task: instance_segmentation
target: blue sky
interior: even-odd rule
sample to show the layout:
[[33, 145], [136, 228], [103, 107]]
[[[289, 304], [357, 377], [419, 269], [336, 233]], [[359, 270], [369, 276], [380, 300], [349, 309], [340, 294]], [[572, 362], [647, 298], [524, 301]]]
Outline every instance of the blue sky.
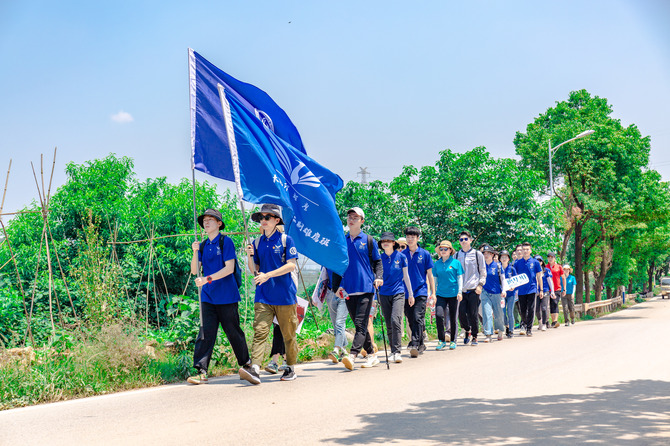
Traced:
[[636, 123], [643, 134], [652, 136], [651, 165], [670, 181], [670, 1], [506, 1], [338, 2], [256, 1], [252, 2], [100, 1], [62, 1], [0, 0], [0, 168], [2, 183], [10, 157], [13, 161], [4, 212], [16, 211], [37, 197], [29, 162], [39, 163], [40, 152], [50, 161], [54, 146], [59, 147], [54, 186], [65, 182], [64, 164], [103, 157], [111, 152], [134, 158], [138, 178], [166, 176], [171, 182], [190, 175], [187, 47], [191, 47], [234, 77], [262, 88], [287, 112], [300, 131], [309, 154], [347, 181], [357, 178], [358, 167], [368, 167], [373, 179], [391, 180], [405, 164], [424, 165], [435, 163], [439, 151], [447, 148], [461, 152], [483, 144], [497, 157], [514, 157], [513, 135], [556, 102], [567, 98], [570, 91], [585, 88], [593, 94], [607, 98], [624, 125]]

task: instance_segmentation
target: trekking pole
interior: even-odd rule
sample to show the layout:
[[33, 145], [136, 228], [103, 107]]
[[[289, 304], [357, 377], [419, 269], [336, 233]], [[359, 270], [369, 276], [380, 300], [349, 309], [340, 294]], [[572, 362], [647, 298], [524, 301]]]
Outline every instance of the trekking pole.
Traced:
[[378, 289], [376, 287], [375, 290], [375, 298], [376, 297], [378, 302], [379, 308], [378, 314], [380, 315], [381, 319], [382, 331], [382, 335], [385, 352], [386, 361], [387, 369], [390, 369], [389, 361], [388, 356], [388, 352], [386, 343], [385, 328], [385, 323], [382, 312], [381, 303], [379, 299], [378, 293]]

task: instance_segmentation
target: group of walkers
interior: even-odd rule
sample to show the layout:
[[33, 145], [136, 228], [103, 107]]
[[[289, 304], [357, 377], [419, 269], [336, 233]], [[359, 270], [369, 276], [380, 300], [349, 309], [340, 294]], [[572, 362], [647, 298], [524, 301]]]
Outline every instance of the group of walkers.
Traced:
[[[362, 368], [374, 367], [380, 363], [371, 332], [374, 303], [378, 302], [385, 322], [389, 341], [389, 361], [399, 363], [403, 361], [401, 345], [404, 317], [408, 320], [410, 340], [407, 348], [411, 357], [416, 358], [425, 351], [426, 313], [428, 307], [434, 306], [438, 338], [437, 350], [456, 349], [460, 323], [464, 345], [478, 346], [480, 316], [485, 342], [513, 337], [518, 329], [518, 335], [531, 336], [536, 316], [540, 330], [558, 327], [558, 301], [562, 302], [566, 327], [575, 322], [573, 293], [576, 283], [569, 266], [557, 264], [555, 253], [548, 253], [546, 265], [542, 256], [532, 257], [531, 243], [520, 243], [512, 253], [506, 250], [498, 252], [487, 243], [474, 250], [472, 235], [466, 230], [459, 235], [460, 250], [456, 251], [449, 240], [441, 241], [436, 248], [438, 259], [434, 261], [430, 252], [419, 245], [420, 229], [413, 226], [405, 228], [404, 237], [396, 239], [392, 232], [383, 232], [378, 243], [362, 230], [366, 215], [360, 207], [353, 207], [347, 211], [348, 234], [346, 239], [349, 264], [343, 275], [327, 271], [328, 307], [335, 334], [334, 347], [328, 358], [352, 371], [359, 355], [365, 359]], [[246, 247], [247, 264], [256, 285], [254, 312], [254, 333], [250, 356], [240, 322], [238, 307], [239, 268], [232, 239], [219, 233], [225, 226], [218, 211], [209, 208], [197, 219], [208, 236], [202, 243], [194, 242], [191, 273], [198, 274], [201, 265], [204, 277], [198, 277], [195, 282], [201, 289], [201, 325], [194, 352], [194, 365], [198, 373], [187, 380], [193, 384], [207, 383], [207, 372], [220, 323], [240, 364], [239, 377], [253, 384], [261, 384], [260, 369], [264, 360], [269, 332], [273, 330], [272, 360], [264, 369], [273, 374], [283, 370], [282, 381], [296, 380], [297, 344], [297, 287], [294, 278], [298, 254], [292, 238], [279, 230], [283, 224], [280, 207], [266, 203], [251, 218], [261, 226], [262, 234]], [[347, 352], [346, 321], [347, 313], [352, 320], [355, 330], [351, 346]], [[280, 368], [279, 357], [286, 357]]]

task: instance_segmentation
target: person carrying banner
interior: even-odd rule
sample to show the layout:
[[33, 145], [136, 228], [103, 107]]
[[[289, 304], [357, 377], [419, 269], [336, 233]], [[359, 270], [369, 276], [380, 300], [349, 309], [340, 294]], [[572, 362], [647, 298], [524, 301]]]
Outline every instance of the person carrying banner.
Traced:
[[459, 236], [459, 240], [461, 247], [456, 256], [460, 262], [464, 270], [463, 291], [463, 299], [459, 306], [459, 317], [461, 326], [465, 331], [464, 344], [468, 344], [472, 335], [472, 346], [478, 345], [477, 338], [479, 327], [478, 313], [480, 302], [480, 298], [487, 275], [483, 254], [479, 251], [472, 248], [472, 237], [468, 231], [462, 231]]
[[368, 352], [367, 361], [361, 366], [364, 368], [373, 367], [379, 364], [367, 326], [375, 289], [383, 284], [383, 269], [379, 252], [373, 238], [362, 232], [361, 228], [365, 220], [365, 215], [361, 207], [353, 207], [347, 211], [347, 225], [350, 231], [346, 238], [349, 262], [348, 266], [343, 275], [333, 274], [333, 286], [339, 298], [345, 299], [347, 308], [355, 327], [355, 333], [349, 354], [342, 359], [342, 364], [349, 370], [353, 370], [356, 356], [360, 353], [363, 348]]
[[283, 225], [280, 207], [274, 204], [263, 204], [259, 212], [252, 214], [252, 220], [260, 223], [262, 235], [246, 247], [249, 271], [254, 274], [254, 281], [256, 285], [254, 311], [254, 335], [252, 347], [252, 369], [242, 369], [240, 376], [252, 384], [261, 384], [259, 373], [266, 351], [266, 342], [275, 317], [277, 319], [285, 345], [287, 366], [281, 378], [282, 382], [296, 379], [295, 365], [297, 361], [298, 350], [296, 330], [298, 325], [297, 310], [297, 288], [292, 276], [298, 255], [292, 238], [280, 232], [276, 226]]
[[556, 262], [556, 257], [554, 252], [548, 252], [547, 257], [548, 262], [547, 266], [551, 271], [554, 291], [554, 295], [550, 301], [550, 313], [552, 321], [551, 328], [558, 328], [560, 325], [558, 321], [558, 316], [559, 310], [558, 305], [560, 300], [566, 289], [565, 282], [564, 271], [562, 266]]
[[391, 352], [388, 360], [398, 363], [402, 363], [401, 344], [403, 314], [405, 299], [405, 286], [410, 294], [408, 299], [413, 305], [414, 297], [408, 272], [407, 258], [397, 249], [399, 245], [393, 233], [384, 231], [379, 242], [379, 247], [383, 250], [381, 257], [383, 268], [383, 284], [379, 289], [379, 301], [381, 305], [383, 317], [386, 324]]
[[[515, 321], [514, 316], [515, 302], [517, 299], [517, 293], [514, 287], [511, 287], [506, 290], [504, 317], [506, 329], [506, 335], [509, 339], [513, 337]], [[499, 255], [501, 263], [501, 267], [504, 279], [510, 279], [516, 275], [516, 271], [510, 261], [510, 253], [506, 250], [502, 250]]]
[[484, 342], [491, 342], [494, 325], [497, 332], [497, 340], [502, 342], [503, 338], [504, 318], [501, 304], [501, 300], [507, 295], [502, 289], [502, 270], [500, 264], [494, 260], [494, 255], [498, 253], [487, 243], [483, 248], [483, 252], [485, 260], [486, 274], [486, 280], [484, 284], [481, 296], [483, 319], [483, 329], [486, 337]]
[[405, 235], [407, 242], [407, 248], [403, 252], [408, 262], [408, 273], [414, 298], [414, 305], [410, 305], [409, 298], [409, 287], [406, 291], [405, 314], [409, 321], [412, 334], [409, 346], [410, 356], [415, 358], [426, 350], [424, 339], [426, 304], [435, 300], [435, 283], [432, 271], [433, 263], [430, 253], [419, 245], [420, 229], [412, 225], [405, 229]]
[[535, 313], [535, 305], [536, 295], [543, 296], [544, 291], [542, 283], [542, 275], [543, 271], [541, 265], [536, 259], [531, 257], [532, 245], [528, 242], [522, 243], [522, 258], [515, 260], [514, 267], [518, 275], [525, 274], [529, 280], [528, 283], [523, 284], [518, 287], [521, 322], [520, 335], [532, 336], [532, 330]]
[[462, 299], [463, 276], [464, 272], [461, 263], [453, 257], [455, 251], [450, 241], [444, 240], [435, 248], [440, 257], [434, 263], [434, 275], [437, 280], [436, 297], [436, 319], [438, 338], [438, 344], [435, 350], [442, 350], [448, 346], [453, 351], [456, 347], [456, 341], [458, 333], [457, 320], [458, 306]]
[[197, 371], [196, 375], [189, 377], [187, 381], [192, 384], [208, 383], [207, 373], [220, 324], [227, 336], [240, 367], [240, 376], [252, 369], [244, 333], [241, 328], [238, 307], [238, 303], [241, 299], [234, 274], [237, 260], [233, 241], [219, 232], [225, 228], [221, 213], [214, 209], [208, 209], [198, 217], [198, 222], [208, 236], [202, 243], [196, 241], [192, 243], [193, 256], [191, 262], [191, 274], [197, 275], [202, 267], [204, 277], [197, 277], [194, 282], [201, 290], [201, 324], [194, 351], [194, 367]]

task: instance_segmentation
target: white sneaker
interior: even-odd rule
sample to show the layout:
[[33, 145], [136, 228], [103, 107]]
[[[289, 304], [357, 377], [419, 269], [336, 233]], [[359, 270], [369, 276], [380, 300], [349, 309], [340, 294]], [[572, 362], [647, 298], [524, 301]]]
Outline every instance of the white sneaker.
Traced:
[[394, 354], [394, 356], [393, 361], [396, 363], [401, 363], [403, 362], [402, 355], [400, 352], [398, 352]]
[[342, 364], [349, 370], [353, 370], [354, 368], [354, 364], [355, 356], [350, 354], [345, 356], [342, 360]]
[[541, 324], [540, 329], [542, 331], [546, 331], [547, 329], [546, 325], [545, 324]]
[[366, 362], [360, 366], [363, 368], [371, 368], [377, 366], [380, 362], [376, 355], [369, 355]]

